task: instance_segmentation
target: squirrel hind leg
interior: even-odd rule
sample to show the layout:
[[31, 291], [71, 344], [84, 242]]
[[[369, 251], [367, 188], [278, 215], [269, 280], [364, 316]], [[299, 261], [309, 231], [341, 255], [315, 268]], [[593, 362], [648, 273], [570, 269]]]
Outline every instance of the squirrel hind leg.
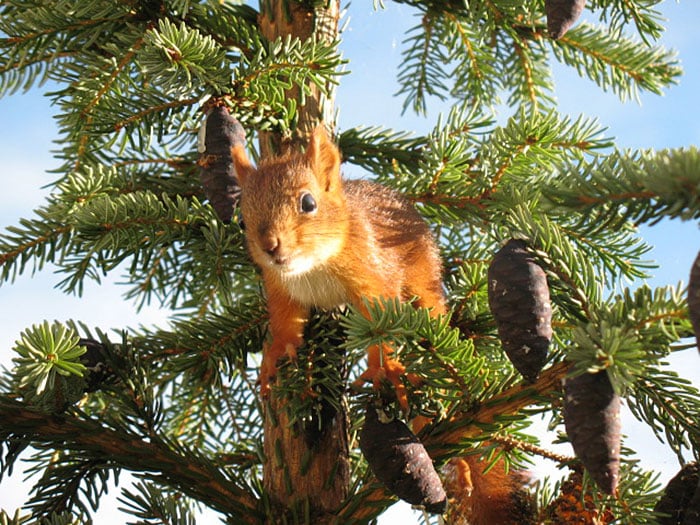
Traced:
[[420, 380], [412, 374], [406, 375], [406, 367], [399, 361], [391, 357], [393, 349], [387, 345], [374, 345], [368, 348], [368, 366], [366, 371], [359, 376], [353, 385], [357, 388], [361, 387], [364, 382], [371, 382], [376, 390], [380, 390], [385, 383], [389, 383], [393, 388], [398, 403], [402, 410], [407, 413], [409, 408], [408, 401], [408, 392], [402, 378], [404, 375], [411, 383], [418, 384]]
[[410, 262], [404, 269], [401, 281], [401, 294], [404, 300], [409, 300], [416, 298], [413, 304], [417, 307], [430, 308], [433, 317], [446, 313], [447, 309], [447, 303], [442, 276], [442, 263], [437, 248], [430, 237], [426, 237], [414, 246], [408, 258]]
[[429, 308], [431, 317], [436, 317], [447, 312], [447, 302], [441, 278], [438, 274], [428, 279], [427, 276], [431, 272], [429, 267], [424, 274], [419, 278], [409, 275], [406, 280], [406, 284], [402, 292], [402, 296], [404, 300], [409, 300], [414, 299], [412, 303], [414, 307], [423, 308]]

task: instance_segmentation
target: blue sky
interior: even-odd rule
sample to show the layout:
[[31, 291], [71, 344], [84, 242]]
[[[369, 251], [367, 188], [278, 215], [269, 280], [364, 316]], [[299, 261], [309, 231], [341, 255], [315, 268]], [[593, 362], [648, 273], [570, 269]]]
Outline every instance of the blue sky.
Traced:
[[[685, 73], [680, 82], [661, 97], [642, 93], [641, 104], [630, 102], [623, 104], [612, 94], [603, 93], [589, 81], [578, 78], [573, 70], [556, 67], [557, 95], [560, 113], [596, 117], [621, 148], [666, 148], [700, 144], [700, 52], [700, 35], [696, 26], [700, 16], [700, 2], [666, 0], [661, 9], [667, 20], [667, 33], [662, 41], [666, 47], [677, 50]], [[380, 125], [424, 133], [433, 127], [438, 111], [447, 112], [448, 106], [433, 102], [429, 119], [408, 114], [401, 116], [402, 101], [392, 96], [398, 90], [394, 80], [402, 48], [403, 32], [418, 22], [411, 9], [386, 1], [386, 10], [374, 12], [370, 1], [355, 0], [349, 9], [349, 18], [342, 47], [351, 74], [342, 78], [337, 100], [340, 129], [361, 125]], [[101, 286], [87, 285], [83, 297], [66, 296], [53, 287], [61, 279], [48, 267], [33, 277], [27, 273], [13, 284], [0, 287], [0, 365], [11, 367], [11, 348], [23, 329], [44, 319], [80, 319], [88, 325], [104, 328], [164, 323], [168, 313], [152, 305], [137, 313], [134, 305], [122, 299], [122, 288], [111, 278]], [[50, 156], [57, 130], [52, 119], [53, 111], [40, 89], [0, 99], [0, 170], [6, 190], [0, 193], [0, 229], [15, 224], [20, 217], [29, 217], [33, 209], [43, 204], [47, 191], [41, 188], [55, 178], [47, 171], [60, 164]], [[696, 224], [677, 221], [665, 221], [641, 232], [654, 249], [649, 256], [659, 264], [648, 284], [655, 286], [687, 281], [690, 265], [700, 247], [700, 234]], [[627, 443], [640, 452], [643, 466], [662, 470], [664, 482], [678, 469], [673, 458], [643, 426], [625, 417], [624, 432], [630, 437]], [[689, 350], [673, 356], [672, 365], [697, 384], [700, 380], [697, 351]], [[11, 485], [4, 484], [0, 494], [0, 506], [11, 510], [26, 496], [26, 488], [16, 474]], [[382, 518], [382, 523], [392, 523], [401, 519], [410, 524], [418, 518], [404, 507], [395, 506]], [[535, 468], [537, 473], [548, 472], [548, 465]], [[112, 503], [106, 510], [110, 514], [115, 507]]]

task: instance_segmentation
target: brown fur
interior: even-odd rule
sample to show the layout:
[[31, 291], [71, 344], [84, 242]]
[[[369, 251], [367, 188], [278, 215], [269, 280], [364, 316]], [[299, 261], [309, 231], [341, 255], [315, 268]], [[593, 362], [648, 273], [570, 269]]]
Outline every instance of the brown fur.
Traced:
[[[530, 480], [526, 472], [515, 470], [506, 471], [503, 460], [497, 460], [493, 466], [473, 455], [450, 460], [444, 469], [445, 476], [444, 485], [450, 501], [448, 521], [456, 525], [529, 525], [535, 522], [534, 502], [525, 488]], [[490, 466], [488, 473], [483, 472]]]
[[[362, 298], [418, 298], [416, 305], [432, 308], [433, 316], [446, 312], [441, 282], [441, 264], [436, 246], [428, 227], [412, 206], [398, 193], [375, 183], [364, 181], [343, 181], [340, 175], [340, 154], [321, 126], [313, 134], [305, 154], [269, 159], [253, 169], [241, 145], [233, 147], [232, 154], [242, 191], [242, 216], [245, 224], [248, 247], [254, 261], [261, 267], [267, 296], [272, 342], [264, 353], [260, 379], [263, 394], [269, 393], [269, 379], [275, 375], [277, 361], [285, 355], [293, 355], [302, 341], [302, 333], [311, 307], [329, 308], [347, 302], [364, 311]], [[395, 384], [400, 403], [407, 403], [399, 377], [405, 370], [399, 363], [388, 358], [391, 349], [370, 348], [369, 353], [369, 369], [361, 378], [377, 383], [385, 377]], [[310, 192], [318, 205], [315, 213], [300, 213], [300, 196]]]

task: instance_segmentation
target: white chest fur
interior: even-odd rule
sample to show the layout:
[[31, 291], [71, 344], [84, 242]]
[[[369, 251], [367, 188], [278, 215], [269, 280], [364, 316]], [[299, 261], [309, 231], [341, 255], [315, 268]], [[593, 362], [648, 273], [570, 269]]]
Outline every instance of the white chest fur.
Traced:
[[335, 276], [321, 268], [298, 275], [285, 277], [283, 281], [286, 288], [291, 297], [303, 305], [310, 307], [312, 306], [325, 309], [329, 309], [348, 302], [348, 295], [344, 286]]

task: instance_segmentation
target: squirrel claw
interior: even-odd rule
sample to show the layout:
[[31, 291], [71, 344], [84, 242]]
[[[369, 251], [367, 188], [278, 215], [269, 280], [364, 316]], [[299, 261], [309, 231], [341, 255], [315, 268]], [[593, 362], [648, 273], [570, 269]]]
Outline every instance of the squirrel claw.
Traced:
[[285, 345], [271, 345], [263, 349], [263, 357], [260, 369], [258, 381], [260, 385], [260, 393], [263, 398], [267, 398], [271, 391], [271, 386], [274, 379], [276, 377], [278, 368], [277, 363], [282, 359], [286, 357], [292, 362], [296, 362], [297, 356], [296, 347], [290, 342]]
[[[359, 387], [365, 382], [372, 382], [374, 390], [379, 390], [384, 382], [390, 383], [393, 387], [397, 401], [403, 412], [408, 413], [409, 408], [408, 401], [408, 392], [401, 378], [405, 373], [405, 366], [401, 364], [398, 360], [392, 359], [385, 356], [380, 365], [370, 363], [366, 371], [360, 375], [354, 383], [354, 387]], [[416, 384], [418, 377], [410, 373], [407, 377], [412, 384]]]

